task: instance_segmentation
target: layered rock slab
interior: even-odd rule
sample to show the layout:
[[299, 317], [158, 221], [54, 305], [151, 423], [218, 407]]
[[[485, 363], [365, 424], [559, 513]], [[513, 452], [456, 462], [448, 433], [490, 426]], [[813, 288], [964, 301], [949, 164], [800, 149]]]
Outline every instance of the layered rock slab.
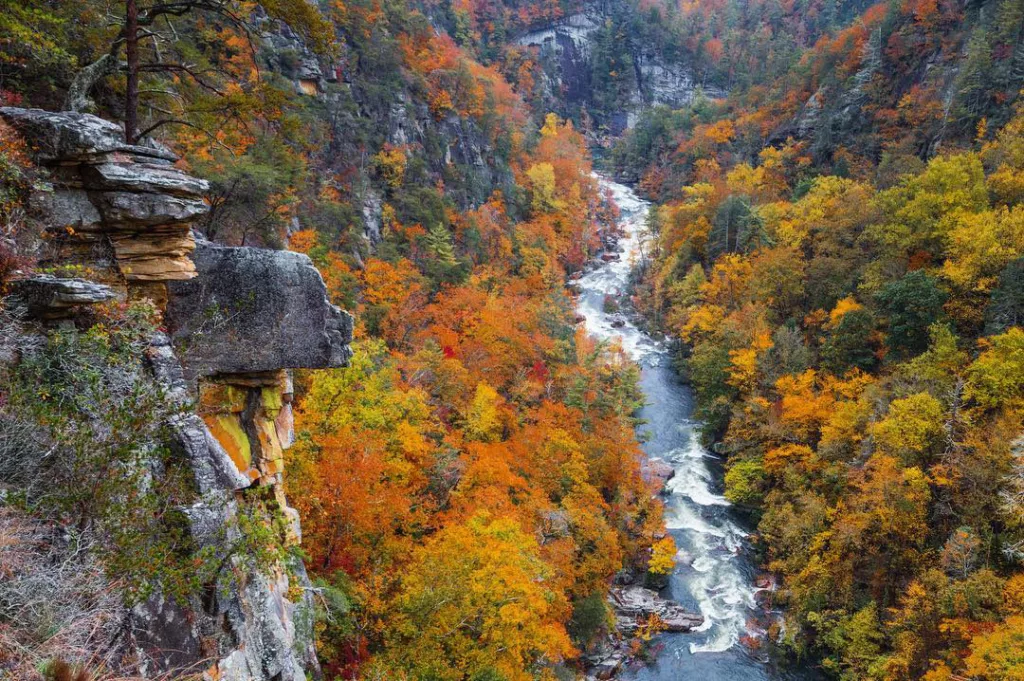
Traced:
[[170, 284], [167, 317], [172, 339], [183, 357], [187, 377], [191, 378], [273, 371], [284, 368], [322, 368], [345, 366], [351, 354], [348, 346], [352, 337], [352, 317], [329, 302], [322, 277], [308, 257], [298, 253], [239, 247], [225, 247], [201, 241], [193, 255], [199, 278]]
[[82, 265], [92, 269], [109, 284], [121, 286], [124, 294], [135, 285], [151, 293], [151, 284], [195, 277], [197, 273], [189, 256], [195, 245], [191, 224], [209, 211], [204, 197], [209, 185], [174, 166], [175, 154], [155, 143], [125, 145], [121, 126], [88, 114], [0, 107], [0, 118], [23, 135], [34, 161], [45, 170], [48, 182], [40, 182], [28, 200], [32, 216], [44, 224], [51, 235], [49, 253], [41, 260], [44, 265]]
[[99, 304], [115, 299], [116, 294], [110, 287], [82, 278], [64, 278], [46, 274], [40, 274], [14, 281], [12, 285], [12, 301], [14, 305], [24, 307], [30, 316], [42, 319], [56, 319], [70, 315], [73, 311], [82, 306]]
[[653, 590], [637, 586], [613, 588], [610, 593], [608, 599], [616, 614], [618, 630], [630, 633], [654, 616], [663, 630], [671, 632], [688, 632], [702, 625], [705, 619], [702, 615], [686, 611], [683, 607], [674, 601], [663, 598]]

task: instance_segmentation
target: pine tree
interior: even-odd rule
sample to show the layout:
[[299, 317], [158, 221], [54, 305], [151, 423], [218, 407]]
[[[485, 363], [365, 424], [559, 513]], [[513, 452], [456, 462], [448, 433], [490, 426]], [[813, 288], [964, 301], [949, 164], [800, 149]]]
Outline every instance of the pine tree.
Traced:
[[436, 223], [428, 232], [424, 238], [428, 249], [437, 262], [447, 267], [455, 267], [458, 263], [455, 253], [450, 234], [446, 228], [440, 223]]

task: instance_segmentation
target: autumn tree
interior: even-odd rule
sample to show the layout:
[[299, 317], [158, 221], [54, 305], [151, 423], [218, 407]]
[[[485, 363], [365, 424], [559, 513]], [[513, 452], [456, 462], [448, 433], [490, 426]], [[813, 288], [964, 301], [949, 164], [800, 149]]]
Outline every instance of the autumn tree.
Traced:
[[493, 518], [483, 511], [464, 524], [451, 525], [416, 552], [397, 601], [390, 652], [381, 663], [384, 670], [406, 671], [417, 678], [428, 677], [456, 681], [493, 677], [524, 681], [534, 678], [527, 670], [536, 659], [555, 662], [573, 651], [564, 629], [558, 622], [560, 608], [566, 607], [544, 586], [548, 571], [540, 557], [536, 540], [510, 520]]
[[893, 351], [902, 356], [914, 354], [926, 349], [928, 340], [928, 328], [942, 316], [942, 306], [947, 298], [946, 294], [940, 289], [936, 280], [923, 271], [918, 270], [908, 274], [900, 280], [890, 284], [880, 291], [877, 297], [881, 309], [888, 316], [888, 344]]
[[[189, 117], [187, 105], [180, 101], [189, 91], [177, 85], [183, 79], [191, 81], [201, 94], [227, 97], [230, 89], [216, 79], [217, 61], [197, 62], [188, 56], [196, 54], [196, 50], [181, 42], [182, 38], [174, 24], [175, 20], [203, 15], [215, 17], [231, 26], [236, 32], [237, 44], [229, 46], [231, 50], [244, 51], [254, 56], [258, 48], [256, 34], [260, 22], [266, 19], [284, 22], [300, 33], [314, 49], [328, 50], [331, 27], [313, 5], [303, 0], [287, 0], [262, 3], [263, 16], [244, 3], [233, 0], [185, 0], [178, 2], [147, 2], [143, 0], [124, 0], [124, 12], [106, 50], [93, 62], [81, 69], [69, 87], [65, 105], [70, 110], [80, 110], [87, 107], [90, 90], [105, 76], [124, 71], [125, 77], [123, 112], [126, 141], [131, 144], [160, 127], [169, 124], [197, 126]], [[149, 88], [156, 92], [170, 92], [153, 101], [148, 108], [165, 111], [164, 115], [142, 125], [139, 121], [140, 98], [144, 94], [140, 84], [150, 73], [164, 88]], [[171, 111], [156, 103], [166, 101], [177, 105], [178, 112]], [[237, 93], [228, 99], [237, 99]]]

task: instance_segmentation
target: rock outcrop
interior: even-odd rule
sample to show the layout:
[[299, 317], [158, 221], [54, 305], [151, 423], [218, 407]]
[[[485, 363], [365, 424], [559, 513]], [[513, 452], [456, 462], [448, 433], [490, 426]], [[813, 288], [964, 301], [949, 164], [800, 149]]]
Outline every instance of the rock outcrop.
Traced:
[[585, 665], [587, 681], [603, 681], [616, 678], [624, 667], [637, 660], [637, 650], [631, 644], [631, 638], [659, 631], [688, 632], [702, 625], [704, 621], [703, 616], [686, 611], [676, 602], [661, 597], [653, 590], [634, 585], [611, 588], [607, 600], [615, 614], [615, 626], [613, 632], [599, 640], [582, 658]]
[[652, 617], [656, 617], [664, 631], [675, 632], [688, 632], [702, 625], [705, 618], [701, 615], [688, 612], [676, 602], [663, 598], [652, 590], [637, 586], [612, 588], [608, 599], [616, 614], [617, 629], [626, 633], [631, 633]]
[[[175, 408], [168, 425], [170, 448], [191, 474], [194, 500], [182, 510], [189, 524], [192, 542], [222, 566], [208, 592], [182, 604], [157, 594], [133, 608], [124, 657], [140, 660], [140, 672], [154, 676], [197, 671], [210, 681], [306, 681], [320, 676], [312, 636], [313, 591], [300, 559], [287, 557], [257, 568], [238, 553], [240, 520], [255, 502], [275, 515], [271, 525], [285, 547], [302, 539], [297, 514], [287, 506], [282, 483], [284, 450], [293, 442], [290, 369], [345, 366], [350, 356], [352, 318], [329, 302], [323, 279], [307, 256], [296, 253], [214, 245], [194, 238], [191, 223], [207, 212], [206, 183], [174, 167], [175, 156], [157, 144], [125, 145], [121, 127], [91, 115], [0, 107], [0, 118], [21, 133], [46, 179], [29, 197], [30, 211], [46, 235], [41, 266], [67, 276], [42, 272], [14, 281], [13, 294], [30, 317], [50, 324], [75, 315], [82, 307], [104, 302], [149, 298], [161, 312], [169, 333], [157, 332], [145, 354], [149, 369]], [[162, 472], [155, 471], [153, 484], [160, 485]]]
[[[225, 574], [202, 604], [192, 604], [204, 617], [188, 616], [180, 605], [156, 596], [134, 608], [136, 639], [146, 656], [155, 661], [158, 671], [207, 665], [204, 678], [214, 681], [302, 681], [319, 675], [312, 629], [313, 604], [310, 583], [301, 560], [291, 557], [265, 571], [234, 570]], [[274, 384], [269, 375], [239, 381], [238, 386], [215, 382], [201, 384], [198, 414], [184, 413], [170, 424], [175, 452], [189, 463], [198, 499], [186, 511], [194, 541], [219, 557], [239, 565], [245, 562], [232, 559], [233, 544], [238, 540], [238, 517], [247, 502], [243, 492], [262, 489], [287, 521], [287, 543], [297, 544], [301, 539], [297, 514], [287, 506], [282, 487], [283, 450], [291, 441], [291, 383], [284, 371], [273, 372]], [[172, 400], [190, 400], [193, 393], [168, 337], [159, 333], [148, 350], [148, 362]]]
[[32, 194], [28, 203], [33, 217], [46, 225], [49, 246], [40, 265], [79, 265], [91, 269], [95, 278], [119, 290], [126, 297], [131, 289], [146, 291], [150, 297], [160, 298], [159, 285], [168, 281], [194, 278], [197, 272], [189, 256], [195, 245], [190, 224], [209, 210], [203, 198], [207, 183], [176, 168], [174, 154], [154, 143], [139, 145], [125, 145], [121, 126], [88, 114], [2, 107], [0, 117], [26, 138], [34, 161], [47, 171], [47, 180]]
[[115, 292], [108, 286], [85, 279], [70, 277], [64, 278], [46, 274], [41, 274], [17, 280], [12, 283], [12, 301], [15, 307], [23, 307], [30, 316], [47, 320], [63, 318], [72, 314], [78, 307], [111, 301], [116, 298]]
[[193, 257], [199, 277], [189, 281], [174, 282], [169, 287], [167, 318], [173, 341], [179, 349], [189, 378], [274, 371], [284, 368], [314, 368], [342, 366], [348, 361], [352, 329], [351, 317], [330, 303], [320, 274], [307, 256], [299, 253], [250, 248], [232, 248], [201, 241]]
[[641, 464], [641, 473], [645, 480], [652, 485], [656, 494], [663, 493], [666, 485], [675, 475], [675, 470], [671, 464], [661, 458], [655, 457], [644, 459]]
[[[556, 111], [561, 104], [592, 106], [593, 48], [597, 33], [604, 27], [609, 15], [607, 5], [594, 3], [586, 6], [583, 11], [564, 17], [549, 25], [532, 30], [518, 37], [515, 44], [536, 50], [544, 71], [545, 80], [542, 84], [547, 92], [548, 104]], [[709, 83], [701, 83], [691, 68], [682, 63], [666, 61], [661, 54], [647, 46], [639, 45], [631, 49], [635, 79], [635, 87], [620, 111], [606, 112], [610, 117], [605, 122], [614, 136], [633, 126], [640, 111], [646, 106], [661, 105], [679, 108], [691, 103], [701, 92], [712, 98], [725, 97], [725, 91]]]

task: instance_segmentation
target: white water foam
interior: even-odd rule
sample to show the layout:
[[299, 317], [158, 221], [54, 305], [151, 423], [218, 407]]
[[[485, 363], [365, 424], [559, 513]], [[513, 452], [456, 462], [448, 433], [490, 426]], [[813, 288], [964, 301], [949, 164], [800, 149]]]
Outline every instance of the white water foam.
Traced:
[[[728, 500], [712, 491], [713, 478], [706, 461], [712, 456], [700, 445], [694, 424], [685, 421], [677, 425], [687, 432], [686, 444], [665, 452], [647, 452], [653, 456], [661, 456], [675, 468], [675, 475], [666, 487], [670, 494], [666, 504], [666, 525], [681, 546], [678, 556], [688, 558], [678, 562], [673, 579], [682, 583], [705, 617], [704, 624], [687, 635], [699, 638], [688, 645], [691, 653], [723, 652], [738, 644], [741, 636], [747, 631], [747, 620], [755, 604], [754, 595], [757, 590], [748, 580], [736, 558], [747, 534], [722, 512], [729, 504]], [[624, 317], [604, 313], [603, 297], [624, 295], [628, 287], [630, 274], [642, 251], [644, 226], [649, 206], [625, 186], [599, 178], [620, 208], [620, 223], [623, 233], [619, 243], [620, 255], [618, 260], [597, 263], [576, 282], [582, 292], [577, 311], [584, 317], [587, 332], [600, 339], [619, 343], [628, 356], [646, 366], [657, 366], [668, 362], [667, 350]]]

